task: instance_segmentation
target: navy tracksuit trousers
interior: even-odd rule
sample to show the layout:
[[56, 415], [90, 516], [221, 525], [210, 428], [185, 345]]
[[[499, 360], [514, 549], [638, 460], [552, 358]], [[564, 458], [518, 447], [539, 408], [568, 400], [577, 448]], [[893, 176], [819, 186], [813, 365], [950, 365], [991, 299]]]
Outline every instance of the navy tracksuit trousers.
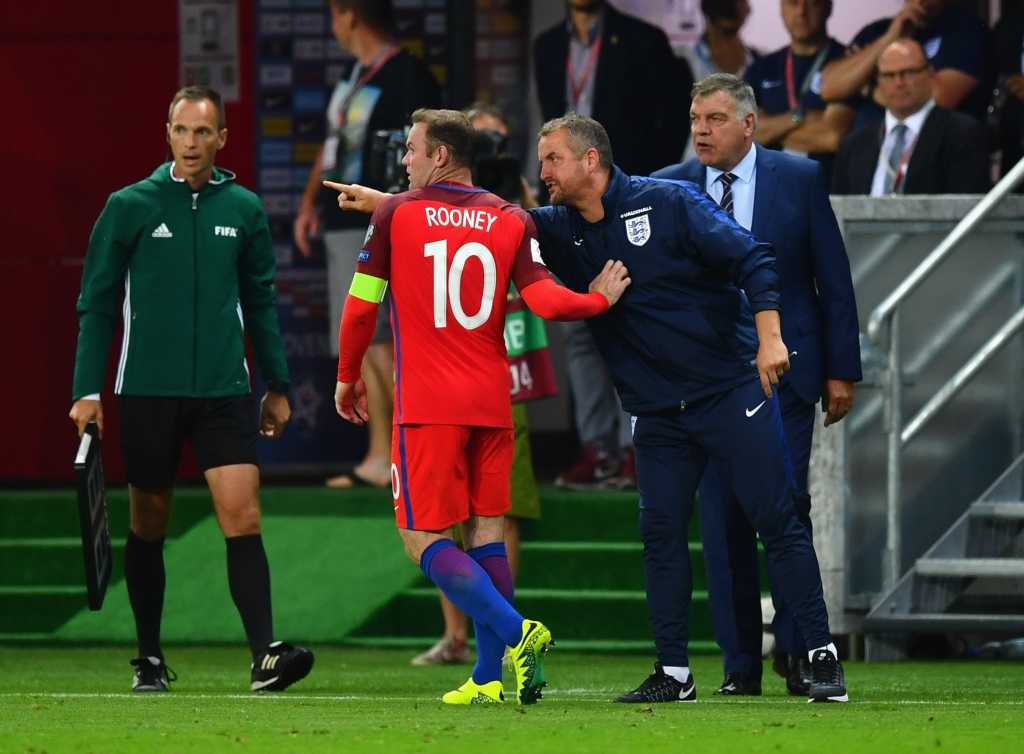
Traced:
[[[700, 484], [700, 523], [707, 577], [710, 611], [715, 638], [723, 652], [724, 671], [761, 677], [762, 618], [756, 529], [750, 522], [724, 476], [712, 459]], [[778, 401], [796, 488], [795, 497], [797, 516], [808, 532], [812, 532], [810, 517], [811, 499], [806, 488], [816, 406], [806, 403], [785, 381], [778, 391]], [[788, 655], [806, 653], [808, 649], [794, 619], [793, 613], [782, 597], [775, 569], [768, 565], [769, 582], [776, 612], [773, 627], [778, 647]]]
[[767, 400], [757, 379], [737, 388], [687, 404], [684, 409], [641, 415], [635, 420], [634, 441], [640, 501], [640, 530], [644, 545], [646, 592], [658, 658], [664, 666], [688, 666], [688, 619], [692, 587], [687, 531], [698, 486], [710, 458], [730, 485], [744, 513], [759, 533], [782, 594], [809, 646], [818, 648], [831, 642], [819, 570], [809, 532], [798, 519], [795, 502], [795, 487], [777, 399]]

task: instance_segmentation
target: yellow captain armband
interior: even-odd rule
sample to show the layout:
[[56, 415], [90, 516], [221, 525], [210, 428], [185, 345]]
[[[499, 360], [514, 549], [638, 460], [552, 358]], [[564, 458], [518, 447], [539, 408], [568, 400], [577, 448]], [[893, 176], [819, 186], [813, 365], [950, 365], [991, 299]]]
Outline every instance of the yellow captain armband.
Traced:
[[383, 298], [389, 281], [362, 273], [357, 272], [354, 277], [349, 292], [350, 295], [375, 304], [380, 304]]

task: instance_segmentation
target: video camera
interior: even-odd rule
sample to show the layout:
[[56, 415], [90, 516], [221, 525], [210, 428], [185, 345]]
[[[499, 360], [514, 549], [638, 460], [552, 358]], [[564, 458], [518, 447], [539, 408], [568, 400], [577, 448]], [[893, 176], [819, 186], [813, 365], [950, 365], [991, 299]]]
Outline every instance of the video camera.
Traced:
[[[518, 201], [521, 193], [521, 169], [518, 161], [505, 156], [508, 148], [508, 138], [499, 133], [489, 130], [477, 130], [476, 151], [473, 168], [473, 183], [510, 202]], [[399, 193], [408, 189], [408, 176], [402, 162], [406, 152], [407, 129], [374, 131], [371, 143], [371, 156], [367, 179], [369, 185], [382, 188], [390, 193]]]

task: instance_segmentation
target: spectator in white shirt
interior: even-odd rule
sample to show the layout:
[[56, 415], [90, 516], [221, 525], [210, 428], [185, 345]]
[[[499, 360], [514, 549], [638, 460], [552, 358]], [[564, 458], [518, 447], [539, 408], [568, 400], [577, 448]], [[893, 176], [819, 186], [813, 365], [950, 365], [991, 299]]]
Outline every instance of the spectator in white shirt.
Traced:
[[911, 39], [900, 39], [889, 45], [880, 56], [877, 75], [879, 92], [888, 104], [883, 125], [869, 124], [853, 131], [845, 137], [838, 152], [833, 178], [833, 193], [883, 196], [909, 194], [986, 193], [990, 185], [987, 135], [983, 127], [972, 117], [938, 106], [933, 98], [934, 70], [919, 43]]

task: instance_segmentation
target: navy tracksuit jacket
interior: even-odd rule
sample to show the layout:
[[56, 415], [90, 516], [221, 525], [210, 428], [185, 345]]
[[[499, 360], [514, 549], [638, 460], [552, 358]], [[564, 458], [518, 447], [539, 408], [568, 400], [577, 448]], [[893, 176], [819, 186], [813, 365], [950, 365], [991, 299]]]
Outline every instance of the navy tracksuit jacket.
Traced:
[[[797, 513], [803, 523], [811, 532], [810, 500], [807, 481], [816, 407], [826, 379], [859, 381], [861, 377], [857, 307], [845, 245], [830, 204], [824, 172], [818, 162], [772, 150], [757, 148], [754, 204], [750, 232], [757, 239], [771, 243], [776, 250], [782, 308], [782, 335], [788, 349], [797, 352], [779, 390], [780, 409], [797, 488]], [[724, 672], [761, 677], [762, 622], [757, 535], [712, 462], [700, 484], [701, 529], [708, 580], [709, 605], [716, 640], [723, 650]], [[776, 610], [773, 625], [777, 646], [790, 656], [808, 651], [786, 604], [781, 598], [776, 577], [768, 571]], [[707, 181], [707, 169], [695, 159], [659, 170], [651, 177], [690, 181], [703, 188]]]
[[831, 643], [817, 562], [809, 535], [796, 517], [793, 482], [777, 399], [766, 400], [755, 365], [758, 343], [753, 312], [779, 308], [778, 281], [771, 247], [754, 240], [692, 183], [632, 177], [613, 167], [609, 188], [602, 198], [605, 218], [588, 224], [576, 210], [561, 206], [530, 210], [537, 227], [543, 257], [550, 270], [570, 289], [583, 293], [608, 259], [622, 260], [633, 282], [614, 308], [587, 321], [597, 346], [605, 360], [624, 407], [633, 416], [647, 595], [659, 661], [666, 666], [687, 666], [687, 625], [692, 581], [686, 536], [696, 490], [709, 458], [714, 458], [759, 534], [783, 586], [784, 595], [810, 648]]

